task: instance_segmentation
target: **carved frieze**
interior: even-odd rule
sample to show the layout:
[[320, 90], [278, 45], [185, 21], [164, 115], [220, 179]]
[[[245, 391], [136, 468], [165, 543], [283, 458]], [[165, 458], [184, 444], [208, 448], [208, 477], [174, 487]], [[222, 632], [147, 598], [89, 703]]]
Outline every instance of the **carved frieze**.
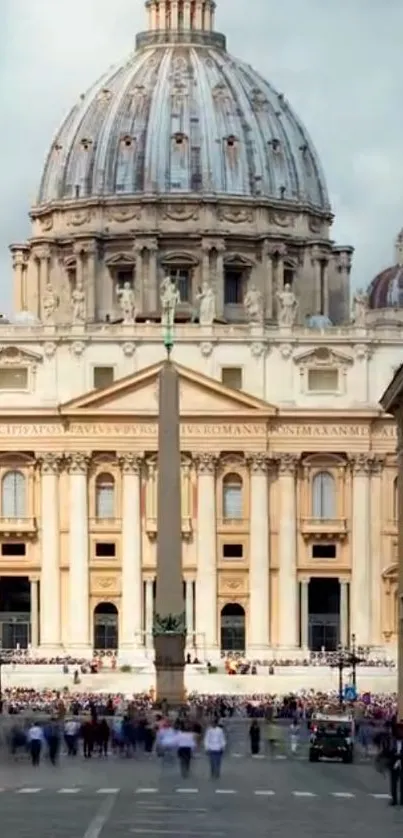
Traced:
[[91, 219], [91, 209], [82, 209], [80, 210], [75, 210], [67, 213], [66, 222], [67, 227], [78, 227], [88, 223]]
[[294, 215], [280, 212], [273, 211], [269, 213], [269, 221], [270, 223], [283, 228], [291, 228], [295, 226], [295, 219]]
[[179, 204], [174, 203], [166, 205], [162, 211], [162, 220], [170, 220], [179, 222], [183, 222], [192, 220], [197, 221], [199, 218], [199, 208], [197, 205]]
[[253, 220], [253, 209], [249, 207], [235, 206], [220, 206], [218, 209], [218, 218], [219, 220], [237, 224], [242, 223], [251, 223]]
[[135, 220], [139, 220], [141, 216], [141, 208], [138, 206], [132, 207], [111, 207], [106, 210], [106, 219], [113, 222], [114, 221], [118, 223], [126, 223]]
[[118, 590], [118, 580], [117, 576], [94, 575], [91, 580], [91, 587], [93, 591], [102, 591], [114, 592]]

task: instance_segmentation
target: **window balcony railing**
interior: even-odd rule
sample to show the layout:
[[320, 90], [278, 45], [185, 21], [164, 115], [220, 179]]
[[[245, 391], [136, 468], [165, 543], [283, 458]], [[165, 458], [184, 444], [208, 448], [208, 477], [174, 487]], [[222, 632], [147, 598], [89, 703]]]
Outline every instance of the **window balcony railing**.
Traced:
[[248, 529], [249, 523], [248, 519], [246, 519], [239, 517], [224, 517], [218, 519], [217, 524], [218, 530], [230, 531], [244, 531]]
[[90, 529], [93, 533], [97, 533], [118, 532], [121, 530], [122, 522], [120, 518], [112, 517], [113, 518], [105, 517], [97, 517], [93, 518], [90, 518]]
[[5, 536], [18, 536], [31, 535], [37, 533], [37, 522], [35, 516], [14, 517], [0, 516], [0, 533]]
[[[146, 520], [146, 532], [150, 539], [153, 540], [157, 537], [157, 517], [148, 517]], [[181, 526], [182, 532], [182, 538], [187, 539], [191, 537], [192, 531], [192, 520], [190, 516], [182, 517], [182, 522]]]
[[347, 518], [327, 518], [323, 517], [319, 518], [309, 517], [305, 517], [301, 519], [300, 524], [301, 532], [304, 538], [321, 538], [325, 537], [334, 538], [344, 538], [347, 534]]

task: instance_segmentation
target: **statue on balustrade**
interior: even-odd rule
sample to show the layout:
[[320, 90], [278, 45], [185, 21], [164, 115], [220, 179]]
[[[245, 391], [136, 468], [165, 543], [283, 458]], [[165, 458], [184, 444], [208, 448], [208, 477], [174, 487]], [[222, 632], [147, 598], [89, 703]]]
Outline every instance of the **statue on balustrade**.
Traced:
[[198, 292], [196, 298], [199, 303], [199, 324], [202, 326], [209, 326], [213, 324], [216, 316], [216, 298], [215, 293], [211, 285], [205, 280]]
[[353, 298], [352, 317], [352, 321], [355, 326], [359, 328], [365, 328], [367, 321], [368, 303], [368, 299], [366, 294], [363, 290], [358, 290], [355, 294]]
[[126, 281], [123, 285], [124, 286], [117, 289], [117, 294], [120, 306], [123, 316], [123, 325], [133, 325], [135, 322], [137, 314], [135, 300], [135, 293], [130, 283]]
[[160, 289], [161, 311], [161, 325], [167, 329], [172, 329], [174, 325], [176, 307], [181, 303], [179, 290], [170, 276], [167, 276], [162, 280]]
[[72, 314], [73, 324], [81, 324], [85, 322], [86, 316], [86, 308], [85, 293], [82, 280], [81, 279], [77, 279], [75, 288], [72, 293]]
[[250, 324], [257, 325], [263, 325], [263, 315], [262, 294], [253, 283], [249, 288], [244, 299], [244, 307], [247, 319]]
[[46, 288], [45, 294], [42, 302], [44, 322], [50, 325], [52, 325], [54, 322], [56, 312], [59, 305], [59, 299], [55, 293], [53, 289], [52, 284], [48, 281]]
[[277, 292], [277, 299], [279, 304], [278, 315], [278, 325], [281, 327], [286, 327], [291, 328], [294, 324], [296, 319], [298, 308], [298, 301], [295, 294], [289, 284], [286, 284], [282, 291]]

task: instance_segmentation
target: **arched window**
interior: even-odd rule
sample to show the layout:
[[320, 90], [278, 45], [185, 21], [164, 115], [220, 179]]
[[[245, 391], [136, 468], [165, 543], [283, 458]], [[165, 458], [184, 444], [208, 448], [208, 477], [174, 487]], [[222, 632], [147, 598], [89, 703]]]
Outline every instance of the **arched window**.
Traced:
[[115, 516], [115, 482], [113, 476], [108, 473], [102, 473], [97, 476], [95, 489], [96, 495], [96, 518], [101, 519], [113, 519]]
[[398, 490], [398, 480], [397, 476], [394, 480], [393, 485], [393, 519], [396, 523], [397, 522], [399, 513]]
[[334, 477], [328, 472], [323, 471], [316, 474], [313, 479], [312, 486], [312, 514], [314, 518], [321, 519], [334, 519], [336, 516], [336, 490]]
[[3, 476], [2, 485], [2, 516], [6, 518], [24, 518], [26, 515], [26, 480], [24, 474], [18, 471], [9, 471]]
[[222, 608], [220, 621], [221, 625], [221, 650], [228, 652], [244, 652], [246, 647], [246, 642], [245, 611], [243, 607], [237, 603], [229, 603]]
[[113, 603], [103, 602], [97, 605], [94, 610], [94, 618], [93, 629], [94, 641], [93, 639], [94, 650], [117, 650], [119, 645], [119, 632], [118, 625], [119, 619], [117, 607]]
[[243, 518], [243, 482], [241, 477], [238, 474], [232, 473], [226, 475], [223, 480], [223, 518], [227, 520], [232, 519], [238, 520]]

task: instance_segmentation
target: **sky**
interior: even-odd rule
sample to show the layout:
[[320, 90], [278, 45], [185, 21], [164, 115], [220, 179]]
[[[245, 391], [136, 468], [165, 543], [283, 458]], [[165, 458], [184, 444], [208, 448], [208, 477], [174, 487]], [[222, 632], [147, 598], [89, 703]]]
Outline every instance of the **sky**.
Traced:
[[[229, 52], [247, 61], [283, 92], [309, 131], [322, 161], [336, 218], [331, 235], [339, 244], [355, 246], [352, 280], [355, 287], [365, 287], [380, 269], [394, 263], [394, 238], [403, 225], [403, 52], [400, 45], [403, 28], [403, 0], [253, 0], [217, 0], [216, 28], [227, 35]], [[145, 28], [144, 0], [2, 0], [2, 22], [0, 37], [0, 310], [8, 311], [11, 298], [12, 270], [8, 244], [26, 239], [30, 232], [28, 212], [35, 199], [46, 154], [58, 125], [80, 95], [98, 76], [133, 50], [135, 33]]]

